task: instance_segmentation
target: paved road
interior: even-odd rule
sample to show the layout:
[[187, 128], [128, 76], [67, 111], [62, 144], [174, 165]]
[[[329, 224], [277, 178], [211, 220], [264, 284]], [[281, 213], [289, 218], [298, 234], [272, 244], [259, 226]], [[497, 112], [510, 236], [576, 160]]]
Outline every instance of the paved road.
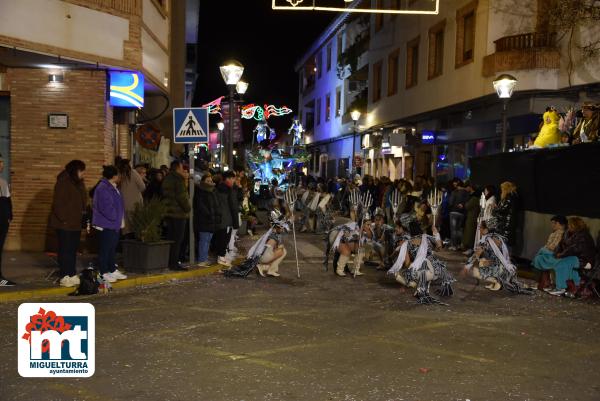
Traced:
[[551, 297], [546, 295], [514, 296], [504, 293], [492, 293], [463, 278], [448, 306], [417, 306], [409, 293], [373, 269], [366, 269], [366, 276], [358, 278], [335, 278], [331, 271], [324, 273], [320, 261], [320, 237], [301, 235], [299, 243], [302, 262], [302, 279], [295, 278], [295, 263], [291, 257], [281, 265], [282, 278], [224, 279], [221, 275], [92, 298], [97, 314], [97, 352], [96, 375], [90, 379], [26, 379], [18, 377], [16, 357], [16, 305], [0, 305], [0, 345], [4, 356], [0, 361], [0, 400], [209, 400], [358, 400], [463, 401], [550, 400], [571, 401], [600, 400], [600, 346], [597, 341], [600, 330], [600, 305]]

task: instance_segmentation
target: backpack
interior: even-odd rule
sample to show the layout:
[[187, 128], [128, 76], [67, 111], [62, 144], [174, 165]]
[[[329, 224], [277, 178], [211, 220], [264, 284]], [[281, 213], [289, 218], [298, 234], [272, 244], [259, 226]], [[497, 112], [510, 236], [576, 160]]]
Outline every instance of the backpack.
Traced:
[[87, 268], [80, 273], [80, 282], [79, 286], [76, 291], [75, 291], [69, 295], [93, 295], [98, 293], [100, 285], [98, 278], [98, 272], [91, 268]]

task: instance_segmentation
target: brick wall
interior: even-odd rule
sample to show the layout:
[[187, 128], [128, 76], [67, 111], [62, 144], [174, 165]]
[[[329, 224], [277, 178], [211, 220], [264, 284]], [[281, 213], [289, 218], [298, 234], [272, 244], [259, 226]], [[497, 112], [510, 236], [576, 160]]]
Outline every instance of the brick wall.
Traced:
[[[64, 72], [64, 83], [48, 83], [48, 71], [40, 69], [12, 69], [8, 68], [7, 78], [11, 104], [11, 177], [14, 218], [7, 242], [6, 249], [39, 251], [46, 247], [47, 225], [56, 176], [71, 159], [81, 159], [87, 164], [86, 181], [88, 188], [94, 185], [100, 177], [101, 165], [112, 162], [114, 154], [112, 112], [106, 101], [106, 75], [104, 71], [68, 70]], [[69, 127], [65, 129], [48, 129], [48, 114], [52, 112], [63, 112], [69, 115]]]

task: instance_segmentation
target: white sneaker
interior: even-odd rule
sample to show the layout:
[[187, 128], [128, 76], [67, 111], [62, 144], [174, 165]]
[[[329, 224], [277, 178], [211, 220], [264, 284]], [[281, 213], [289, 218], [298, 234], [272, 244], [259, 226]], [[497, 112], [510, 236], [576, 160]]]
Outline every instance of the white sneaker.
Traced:
[[117, 278], [114, 277], [112, 273], [104, 273], [102, 276], [103, 280], [110, 283], [113, 283], [117, 281]]
[[79, 280], [78, 276], [64, 276], [60, 281], [60, 286], [63, 287], [74, 287], [78, 285], [79, 285]]
[[218, 256], [217, 263], [224, 266], [231, 267], [231, 262], [225, 257]]
[[556, 296], [562, 296], [567, 291], [564, 289], [557, 289], [553, 291], [548, 292], [550, 293], [549, 294]]
[[592, 268], [591, 264], [588, 262], [584, 267], [585, 270], [591, 270]]
[[124, 274], [117, 269], [111, 273], [114, 278], [118, 280], [122, 280], [127, 279], [127, 275]]

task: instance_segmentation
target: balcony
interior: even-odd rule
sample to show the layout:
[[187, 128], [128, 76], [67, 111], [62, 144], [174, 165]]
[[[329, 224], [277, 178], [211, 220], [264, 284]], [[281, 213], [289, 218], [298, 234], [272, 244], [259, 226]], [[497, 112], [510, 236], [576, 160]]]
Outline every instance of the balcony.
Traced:
[[543, 69], [558, 69], [560, 66], [560, 53], [557, 44], [557, 33], [536, 32], [528, 33], [504, 37], [495, 41], [496, 52], [484, 58], [483, 69], [483, 76], [488, 77], [495, 76], [498, 72], [520, 70]]

